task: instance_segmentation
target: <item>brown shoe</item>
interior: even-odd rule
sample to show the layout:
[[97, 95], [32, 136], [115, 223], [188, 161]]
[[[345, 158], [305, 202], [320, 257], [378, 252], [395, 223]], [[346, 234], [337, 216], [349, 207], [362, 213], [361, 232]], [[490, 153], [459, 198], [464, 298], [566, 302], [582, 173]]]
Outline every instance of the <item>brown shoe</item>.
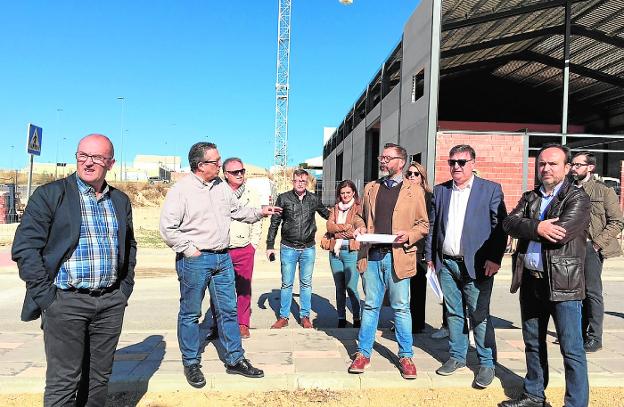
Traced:
[[404, 379], [417, 379], [417, 371], [416, 367], [411, 358], [404, 357], [399, 359], [399, 367], [401, 374]]
[[271, 329], [280, 329], [285, 327], [288, 326], [288, 319], [286, 318], [282, 318], [280, 317], [271, 327]]
[[310, 317], [302, 317], [301, 320], [301, 326], [306, 329], [313, 328], [313, 325], [309, 318]]
[[246, 339], [250, 338], [250, 334], [249, 329], [247, 326], [240, 324], [242, 325], [239, 325], [241, 339]]
[[362, 353], [357, 352], [354, 356], [353, 361], [348, 369], [349, 373], [357, 374], [364, 373], [365, 369], [370, 365], [370, 359], [361, 354]]

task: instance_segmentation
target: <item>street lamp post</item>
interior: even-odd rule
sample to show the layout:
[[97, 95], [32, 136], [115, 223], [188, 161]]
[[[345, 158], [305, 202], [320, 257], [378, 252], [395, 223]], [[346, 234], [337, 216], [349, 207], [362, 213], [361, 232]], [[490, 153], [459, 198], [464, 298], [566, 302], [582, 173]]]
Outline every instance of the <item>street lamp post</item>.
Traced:
[[124, 181], [124, 124], [124, 111], [125, 97], [121, 96], [116, 98], [119, 100], [121, 105], [120, 118], [120, 127], [121, 147], [120, 156], [121, 160], [121, 164], [120, 168], [121, 170], [120, 175], [121, 181]]

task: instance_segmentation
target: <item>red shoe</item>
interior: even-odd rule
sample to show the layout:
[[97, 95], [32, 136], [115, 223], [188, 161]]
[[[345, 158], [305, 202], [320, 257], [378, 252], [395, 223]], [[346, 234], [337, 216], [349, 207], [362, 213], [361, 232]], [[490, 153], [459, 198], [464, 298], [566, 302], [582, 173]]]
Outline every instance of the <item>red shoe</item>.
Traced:
[[399, 359], [399, 367], [401, 374], [404, 379], [417, 379], [417, 371], [416, 367], [411, 358], [404, 357]]
[[313, 325], [310, 320], [309, 317], [302, 317], [301, 320], [301, 326], [306, 329], [313, 328]]
[[271, 327], [271, 329], [280, 329], [285, 327], [288, 326], [288, 319], [286, 318], [279, 318]]
[[244, 325], [240, 324], [239, 327], [241, 339], [246, 339], [250, 338], [250, 332], [248, 327]]
[[353, 361], [347, 371], [354, 374], [364, 373], [365, 369], [370, 365], [370, 359], [361, 354], [362, 353], [357, 352], [354, 356], [355, 356]]

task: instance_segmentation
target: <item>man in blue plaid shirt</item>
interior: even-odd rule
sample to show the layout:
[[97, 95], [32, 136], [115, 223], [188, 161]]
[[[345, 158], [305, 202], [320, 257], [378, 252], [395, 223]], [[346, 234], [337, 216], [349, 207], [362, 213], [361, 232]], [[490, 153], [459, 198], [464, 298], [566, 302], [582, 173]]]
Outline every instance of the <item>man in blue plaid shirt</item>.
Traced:
[[91, 134], [81, 139], [76, 153], [77, 172], [68, 177], [37, 188], [29, 201], [20, 225], [17, 229], [12, 249], [12, 257], [18, 264], [20, 276], [26, 283], [27, 290], [21, 317], [24, 321], [34, 320], [41, 315], [47, 364], [44, 404], [48, 406], [65, 405], [105, 405], [109, 378], [112, 371], [113, 357], [120, 336], [125, 308], [134, 284], [134, 269], [136, 261], [136, 243], [134, 239], [130, 201], [125, 194], [106, 183], [105, 176], [115, 163], [113, 145], [105, 135]]

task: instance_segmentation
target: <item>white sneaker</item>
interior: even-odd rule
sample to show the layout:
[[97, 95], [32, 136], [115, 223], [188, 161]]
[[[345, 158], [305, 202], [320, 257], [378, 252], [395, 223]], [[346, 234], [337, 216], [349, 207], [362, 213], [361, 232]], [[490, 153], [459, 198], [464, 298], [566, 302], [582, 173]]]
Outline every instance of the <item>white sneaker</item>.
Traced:
[[441, 328], [432, 333], [431, 336], [432, 339], [441, 339], [445, 338], [449, 336], [449, 332], [447, 327], [441, 327]]

